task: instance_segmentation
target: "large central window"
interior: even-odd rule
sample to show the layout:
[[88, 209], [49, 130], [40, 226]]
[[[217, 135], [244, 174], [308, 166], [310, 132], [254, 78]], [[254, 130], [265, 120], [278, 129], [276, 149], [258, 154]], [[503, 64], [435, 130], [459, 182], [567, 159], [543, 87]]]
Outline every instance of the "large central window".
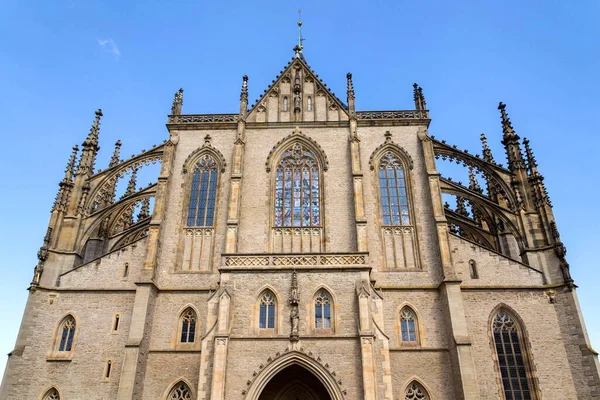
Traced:
[[283, 153], [276, 168], [275, 185], [275, 227], [315, 227], [321, 225], [320, 204], [320, 197], [319, 166], [313, 153], [305, 148], [300, 143], [296, 143]]
[[405, 174], [401, 163], [391, 152], [387, 152], [381, 159], [379, 166], [379, 173], [380, 193], [383, 222], [384, 225], [410, 225], [409, 209], [408, 204]]
[[205, 227], [213, 226], [214, 222], [214, 214], [218, 174], [217, 162], [209, 155], [204, 155], [195, 166], [192, 179], [190, 197], [188, 209], [187, 226], [194, 227], [194, 226]]

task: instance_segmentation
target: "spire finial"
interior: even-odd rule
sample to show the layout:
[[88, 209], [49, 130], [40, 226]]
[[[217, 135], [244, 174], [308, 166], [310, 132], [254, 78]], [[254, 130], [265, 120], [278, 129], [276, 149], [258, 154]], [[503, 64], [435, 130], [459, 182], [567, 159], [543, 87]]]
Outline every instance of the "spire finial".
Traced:
[[137, 176], [137, 168], [134, 168], [131, 175], [126, 191], [123, 197], [126, 197], [131, 195], [135, 193], [136, 192]]
[[487, 138], [484, 133], [481, 133], [480, 138], [482, 145], [483, 160], [490, 163], [495, 163], [491, 150], [488, 145]]
[[500, 110], [501, 114], [501, 118], [504, 137], [505, 139], [508, 137], [513, 136], [517, 136], [512, 126], [512, 124], [505, 110], [506, 106], [503, 102], [499, 102], [498, 109]]
[[98, 146], [98, 142], [100, 126], [100, 120], [103, 115], [101, 109], [95, 110], [95, 116], [93, 124], [87, 137], [83, 145], [85, 147], [96, 147], [95, 151], [99, 150]]
[[299, 14], [297, 23], [298, 27], [298, 42], [294, 48], [295, 54], [296, 52], [296, 57], [300, 57], [302, 53], [303, 47], [303, 43], [304, 39], [302, 36], [302, 27], [301, 14], [302, 10], [300, 9], [299, 8], [298, 13]]
[[482, 189], [478, 183], [476, 173], [473, 167], [469, 167], [468, 174], [469, 172], [469, 189], [470, 189], [479, 193], [482, 193]]
[[355, 98], [355, 94], [353, 84], [352, 77], [352, 73], [348, 72], [347, 75], [347, 95], [348, 99], [353, 99]]
[[143, 219], [148, 218], [150, 215], [149, 209], [150, 205], [150, 199], [146, 197], [141, 200], [141, 207], [139, 212], [137, 216], [138, 220], [139, 221]]
[[469, 213], [466, 207], [466, 202], [464, 197], [460, 196], [456, 196], [456, 213], [460, 215], [468, 218], [469, 217]]
[[172, 105], [171, 111], [171, 115], [180, 115], [182, 110], [183, 100], [183, 90], [181, 87], [178, 92], [175, 93], [174, 98]]
[[426, 104], [422, 89], [417, 83], [413, 83], [413, 96], [415, 104], [415, 109], [421, 111], [426, 110]]
[[240, 116], [240, 120], [245, 120], [245, 116], [247, 111], [248, 103], [248, 76], [244, 74], [240, 97], [240, 110], [239, 114]]
[[70, 157], [66, 168], [65, 173], [64, 181], [66, 182], [66, 181], [70, 182], [72, 179], [74, 175], [75, 171], [75, 166], [76, 158], [79, 148], [76, 144], [72, 149], [72, 153]]
[[122, 144], [122, 143], [119, 139], [115, 144], [115, 148], [108, 167], [110, 168], [116, 166], [119, 162], [120, 152], [120, 148]]
[[530, 142], [527, 138], [523, 138], [523, 142], [525, 149], [525, 153], [527, 161], [527, 168], [530, 175], [534, 175], [538, 174], [538, 168], [537, 170], [538, 165], [532, 150], [530, 146]]

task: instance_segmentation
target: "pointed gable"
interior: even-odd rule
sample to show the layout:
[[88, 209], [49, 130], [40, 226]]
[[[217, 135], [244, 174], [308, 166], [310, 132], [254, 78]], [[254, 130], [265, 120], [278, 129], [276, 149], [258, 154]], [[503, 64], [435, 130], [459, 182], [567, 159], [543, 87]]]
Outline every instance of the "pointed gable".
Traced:
[[331, 121], [344, 121], [348, 120], [347, 106], [338, 99], [326, 86], [310, 68], [302, 55], [297, 55], [286, 67], [284, 71], [280, 74], [257, 102], [253, 105], [248, 114], [247, 121], [260, 123], [269, 122]]

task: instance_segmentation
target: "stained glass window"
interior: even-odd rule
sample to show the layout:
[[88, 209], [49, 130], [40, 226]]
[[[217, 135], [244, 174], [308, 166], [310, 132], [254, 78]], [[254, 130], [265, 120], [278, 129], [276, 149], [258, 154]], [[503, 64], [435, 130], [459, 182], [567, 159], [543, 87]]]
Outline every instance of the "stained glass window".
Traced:
[[384, 225], [410, 225], [410, 220], [405, 177], [404, 170], [401, 163], [391, 152], [387, 152], [382, 156], [379, 166], [379, 175], [380, 193], [383, 222]]
[[518, 324], [509, 314], [501, 310], [496, 315], [493, 322], [493, 333], [494, 343], [497, 354], [499, 367], [502, 379], [504, 393], [507, 400], [530, 400], [532, 397], [527, 376], [527, 369], [522, 341]]
[[402, 342], [417, 342], [416, 325], [416, 318], [413, 311], [410, 308], [406, 307], [401, 310], [400, 316], [401, 334]]
[[274, 295], [269, 291], [262, 293], [260, 304], [259, 321], [259, 329], [274, 329], [275, 325], [275, 302]]
[[325, 290], [321, 290], [318, 294], [315, 300], [315, 322], [316, 328], [331, 328], [331, 303], [329, 295]]
[[417, 382], [413, 381], [408, 386], [405, 392], [405, 400], [429, 400], [430, 398], [428, 395], [426, 390]]
[[275, 226], [284, 227], [309, 227], [320, 226], [321, 222], [320, 209], [320, 194], [319, 167], [314, 155], [300, 144], [296, 143], [283, 153], [275, 172]]
[[75, 320], [72, 316], [68, 316], [63, 322], [59, 331], [61, 336], [60, 335], [60, 340], [59, 344], [58, 351], [63, 352], [67, 352], [71, 351], [73, 343], [75, 332], [76, 325]]
[[58, 392], [57, 389], [53, 388], [52, 388], [44, 395], [43, 400], [60, 400], [60, 397]]
[[192, 309], [188, 309], [183, 313], [181, 321], [182, 325], [181, 334], [181, 343], [194, 343], [195, 339], [196, 319], [197, 321], [196, 313]]
[[216, 161], [210, 155], [204, 155], [198, 162], [195, 167], [193, 172], [189, 204], [188, 209], [187, 226], [213, 226], [214, 222], [214, 214], [218, 176], [218, 170]]
[[187, 400], [192, 399], [191, 391], [187, 385], [183, 382], [178, 382], [173, 388], [169, 394], [168, 397], [169, 400]]

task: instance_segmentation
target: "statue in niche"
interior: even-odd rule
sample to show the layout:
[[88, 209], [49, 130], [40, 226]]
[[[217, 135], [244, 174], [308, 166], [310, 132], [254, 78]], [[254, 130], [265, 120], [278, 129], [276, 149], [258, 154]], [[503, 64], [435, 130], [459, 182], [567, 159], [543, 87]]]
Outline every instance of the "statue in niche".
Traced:
[[292, 306], [291, 315], [291, 327], [290, 340], [293, 341], [297, 341], [299, 338], [299, 314], [298, 307], [299, 306], [296, 305]]

